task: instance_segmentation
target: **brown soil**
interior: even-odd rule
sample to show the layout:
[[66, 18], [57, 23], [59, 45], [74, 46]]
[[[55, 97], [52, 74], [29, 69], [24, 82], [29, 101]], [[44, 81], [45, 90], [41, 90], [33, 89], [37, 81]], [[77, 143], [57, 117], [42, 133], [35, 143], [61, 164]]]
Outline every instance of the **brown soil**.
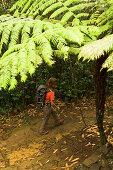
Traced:
[[[64, 124], [58, 127], [54, 127], [54, 123], [52, 117], [49, 121], [47, 128], [49, 130], [49, 134], [41, 136], [39, 133], [39, 129], [43, 118], [43, 113], [37, 110], [32, 106], [25, 112], [19, 114], [15, 116], [11, 116], [4, 121], [1, 115], [0, 125], [1, 129], [0, 130], [0, 170], [22, 170], [26, 169], [33, 170], [60, 170], [64, 169], [68, 170], [72, 170], [80, 163], [92, 154], [100, 145], [99, 141], [100, 141], [98, 130], [96, 125], [95, 110], [94, 100], [83, 99], [80, 103], [80, 105], [73, 103], [65, 103], [58, 101], [57, 102], [61, 109], [60, 114], [59, 112], [60, 117], [64, 119]], [[104, 124], [106, 131], [106, 133], [110, 133], [109, 125], [113, 124], [111, 121], [113, 117], [110, 112], [111, 107], [106, 106], [107, 109], [105, 113], [105, 120]], [[82, 118], [81, 114], [83, 114], [85, 122], [87, 125], [86, 127]], [[112, 140], [110, 136], [109, 135], [109, 140]]]

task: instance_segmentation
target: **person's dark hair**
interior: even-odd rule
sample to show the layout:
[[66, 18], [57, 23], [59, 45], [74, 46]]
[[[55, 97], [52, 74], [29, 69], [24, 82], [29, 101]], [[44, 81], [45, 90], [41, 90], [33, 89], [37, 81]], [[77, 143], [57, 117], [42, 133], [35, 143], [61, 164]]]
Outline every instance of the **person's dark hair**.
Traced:
[[56, 78], [51, 77], [46, 83], [46, 87], [49, 89], [49, 88], [53, 90], [54, 89], [56, 88]]

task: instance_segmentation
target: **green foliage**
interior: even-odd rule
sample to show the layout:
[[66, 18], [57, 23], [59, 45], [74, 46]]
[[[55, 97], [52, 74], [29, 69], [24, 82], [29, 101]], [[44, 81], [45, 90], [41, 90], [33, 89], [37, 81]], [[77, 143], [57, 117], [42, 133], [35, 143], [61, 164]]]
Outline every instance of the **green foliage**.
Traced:
[[[81, 49], [79, 56], [79, 60], [82, 56], [84, 59], [85, 60], [93, 60], [98, 58], [106, 53], [108, 53], [113, 50], [113, 34], [112, 34], [108, 36], [107, 36], [102, 39], [95, 41], [92, 42], [82, 47], [81, 48]], [[107, 67], [107, 65], [109, 69], [109, 65], [108, 61], [110, 62], [109, 58], [104, 65], [104, 67]], [[112, 60], [112, 54], [111, 56], [111, 62]]]

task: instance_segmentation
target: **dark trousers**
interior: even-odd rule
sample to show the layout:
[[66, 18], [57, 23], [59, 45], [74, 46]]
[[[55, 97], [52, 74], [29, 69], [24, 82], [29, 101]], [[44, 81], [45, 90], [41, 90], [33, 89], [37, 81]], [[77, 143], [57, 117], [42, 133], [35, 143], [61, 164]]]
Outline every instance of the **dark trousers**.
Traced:
[[50, 117], [50, 115], [52, 115], [54, 119], [56, 125], [59, 124], [60, 120], [56, 110], [51, 106], [52, 107], [48, 107], [46, 105], [43, 109], [44, 114], [44, 118], [42, 124], [41, 125], [40, 132], [44, 131]]

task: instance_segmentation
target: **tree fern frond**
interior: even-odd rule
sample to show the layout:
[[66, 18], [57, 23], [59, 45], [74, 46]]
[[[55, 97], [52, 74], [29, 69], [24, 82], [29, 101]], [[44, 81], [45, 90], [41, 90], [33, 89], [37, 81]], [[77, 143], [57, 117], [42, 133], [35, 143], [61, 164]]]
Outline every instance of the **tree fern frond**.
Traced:
[[77, 14], [76, 17], [77, 18], [82, 18], [80, 17], [84, 18], [82, 17], [88, 17], [89, 15], [89, 13], [79, 13], [81, 14]]
[[42, 14], [43, 16], [48, 14], [50, 12], [56, 9], [57, 8], [62, 6], [62, 3], [60, 2], [56, 2], [58, 3], [53, 4], [45, 10]]
[[52, 61], [52, 50], [51, 46], [49, 42], [44, 36], [41, 35], [39, 36], [35, 39], [35, 43], [37, 43], [37, 46], [38, 44], [40, 50], [41, 50], [42, 57], [46, 63], [48, 63], [50, 66], [53, 62]]
[[87, 8], [92, 7], [96, 4], [94, 3], [84, 3], [86, 4], [81, 4], [74, 6], [70, 8], [70, 11], [74, 12], [81, 11]]
[[56, 2], [58, 1], [56, 0], [50, 0], [52, 1], [48, 1], [42, 4], [39, 8], [40, 11], [42, 11], [46, 9], [46, 8], [50, 6]]
[[59, 35], [55, 33], [50, 31], [46, 31], [44, 34], [44, 38], [45, 36], [48, 40], [50, 42], [55, 46], [53, 47], [60, 50], [67, 44], [65, 40], [66, 39], [64, 39]]
[[56, 10], [50, 17], [50, 18], [54, 18], [61, 14], [62, 13], [67, 11], [69, 9], [66, 7], [61, 7], [61, 8]]
[[14, 11], [15, 9], [20, 8], [20, 9], [29, 1], [27, 0], [18, 0], [12, 7], [10, 10], [10, 12]]
[[75, 29], [74, 29], [71, 27], [69, 27], [66, 29], [61, 26], [57, 26], [59, 27], [54, 30], [56, 34], [57, 33], [59, 35], [60, 35], [65, 39], [71, 42], [72, 43], [77, 43], [81, 45], [82, 40], [83, 42], [83, 37], [80, 31], [78, 30], [77, 32], [77, 29], [75, 33]]
[[6, 15], [1, 15], [0, 18], [0, 22], [6, 21], [4, 20], [11, 15], [8, 14]]
[[33, 36], [38, 36], [36, 35], [41, 34], [44, 26], [42, 21], [38, 20], [37, 23], [36, 21], [33, 27]]
[[31, 31], [31, 28], [32, 24], [31, 26], [32, 22], [30, 25], [30, 22], [26, 22], [26, 23], [23, 28], [22, 30], [22, 34], [21, 43], [25, 43], [29, 40]]
[[13, 46], [12, 46], [3, 54], [2, 58], [3, 58], [14, 52], [19, 51], [23, 46], [23, 44], [17, 44]]
[[15, 25], [12, 30], [11, 39], [10, 44], [9, 42], [9, 47], [10, 47], [17, 44], [18, 42], [19, 36], [21, 31], [23, 27], [23, 23], [19, 23]]
[[0, 26], [0, 36], [2, 34], [4, 27], [2, 26]]
[[23, 11], [22, 9], [21, 14], [25, 12], [25, 11], [29, 9], [30, 5], [31, 5], [33, 0], [31, 0], [27, 1], [27, 2], [24, 6]]
[[0, 45], [0, 54], [1, 52], [3, 43], [5, 43], [7, 45], [9, 40], [10, 34], [13, 27], [12, 23], [11, 25], [10, 23], [9, 25], [5, 27], [3, 31], [1, 40]]
[[76, 4], [77, 2], [77, 4], [83, 1], [84, 0], [68, 0], [65, 2], [64, 3], [65, 6], [69, 6], [73, 4], [73, 3]]
[[108, 72], [109, 71], [113, 70], [113, 51], [105, 61], [103, 65], [102, 64], [102, 68], [108, 68]]
[[69, 11], [68, 13], [67, 11], [66, 15], [65, 13], [61, 20], [61, 24], [64, 24], [73, 16], [75, 15], [73, 13]]
[[30, 41], [29, 42], [26, 47], [27, 49], [27, 53], [28, 57], [27, 62], [28, 60], [28, 71], [30, 74], [31, 75], [35, 72], [35, 68], [38, 67], [36, 66], [42, 63], [42, 59], [41, 58], [36, 51], [38, 51], [36, 49], [36, 45], [34, 41], [32, 40]]
[[79, 59], [83, 57], [85, 61], [86, 60], [93, 60], [98, 58], [103, 55], [104, 55], [105, 51], [107, 53], [109, 53], [109, 51], [113, 50], [113, 34], [110, 35], [105, 37], [105, 38], [95, 41], [91, 43], [89, 43], [86, 45], [82, 47], [81, 46], [81, 50], [80, 53], [78, 57]]
[[21, 77], [21, 81], [24, 82], [26, 81], [27, 77], [27, 75], [26, 75], [28, 71], [28, 67], [27, 58], [27, 50], [26, 52], [25, 48], [23, 48], [19, 51], [18, 55], [19, 61], [18, 60], [19, 64], [18, 71], [20, 73]]

